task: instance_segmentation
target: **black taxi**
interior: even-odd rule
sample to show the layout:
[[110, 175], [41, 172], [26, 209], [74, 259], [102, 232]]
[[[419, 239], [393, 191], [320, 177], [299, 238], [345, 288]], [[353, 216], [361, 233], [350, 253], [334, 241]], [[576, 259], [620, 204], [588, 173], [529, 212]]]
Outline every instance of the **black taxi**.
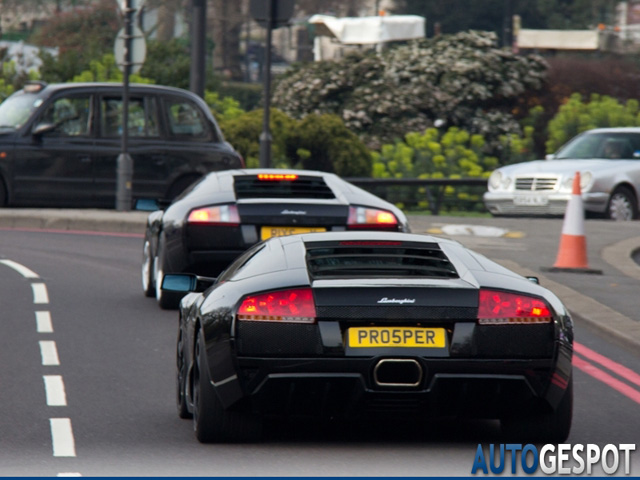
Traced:
[[[123, 109], [123, 85], [118, 83], [79, 83], [49, 84], [31, 81], [0, 104], [0, 206], [61, 207], [115, 208], [118, 156], [122, 153]], [[154, 198], [171, 200], [206, 172], [244, 167], [244, 160], [224, 138], [216, 121], [206, 103], [192, 92], [167, 86], [133, 84], [129, 87], [127, 152], [133, 160], [132, 198]]]

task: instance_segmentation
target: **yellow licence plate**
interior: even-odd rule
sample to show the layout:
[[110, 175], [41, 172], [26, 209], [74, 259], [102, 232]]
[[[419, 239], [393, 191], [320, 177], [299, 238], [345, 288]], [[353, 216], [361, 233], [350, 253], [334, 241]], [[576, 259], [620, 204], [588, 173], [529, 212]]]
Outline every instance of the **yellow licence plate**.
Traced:
[[262, 226], [261, 229], [261, 241], [273, 237], [286, 236], [296, 234], [308, 233], [325, 232], [327, 228], [321, 227], [290, 227], [268, 226]]
[[429, 348], [446, 348], [446, 338], [445, 329], [441, 328], [399, 327], [358, 327], [348, 329], [348, 346], [358, 348], [394, 347]]

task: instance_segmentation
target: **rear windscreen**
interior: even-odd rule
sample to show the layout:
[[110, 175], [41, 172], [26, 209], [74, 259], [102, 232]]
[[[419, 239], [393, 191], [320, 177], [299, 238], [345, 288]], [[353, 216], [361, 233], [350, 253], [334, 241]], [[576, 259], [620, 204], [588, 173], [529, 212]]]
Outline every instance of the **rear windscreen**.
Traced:
[[343, 241], [341, 242], [310, 242], [305, 244], [308, 269], [312, 278], [339, 278], [358, 277], [362, 278], [403, 277], [458, 278], [456, 270], [444, 253], [436, 243], [431, 243], [371, 241]]

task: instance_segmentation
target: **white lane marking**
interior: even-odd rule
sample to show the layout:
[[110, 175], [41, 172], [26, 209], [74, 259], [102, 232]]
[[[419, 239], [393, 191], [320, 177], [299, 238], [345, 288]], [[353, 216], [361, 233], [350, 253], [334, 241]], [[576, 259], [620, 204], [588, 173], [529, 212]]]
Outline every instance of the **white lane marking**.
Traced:
[[54, 341], [41, 341], [39, 342], [42, 360], [42, 365], [47, 366], [55, 366], [60, 365], [56, 344]]
[[82, 474], [78, 472], [62, 472], [57, 474], [57, 477], [82, 477]]
[[58, 375], [43, 375], [47, 404], [49, 406], [66, 406], [67, 404], [65, 388], [62, 376]]
[[51, 418], [50, 423], [53, 447], [53, 456], [58, 457], [76, 457], [75, 443], [70, 418]]
[[[76, 457], [75, 444], [70, 418], [51, 418], [50, 423], [53, 452], [54, 457]], [[67, 406], [66, 394], [62, 376], [58, 375], [45, 375], [43, 378], [47, 403], [48, 406]], [[43, 365], [60, 365], [59, 359], [55, 342], [51, 341], [39, 341]], [[35, 311], [38, 333], [53, 333], [50, 311]], [[34, 304], [49, 304], [49, 298], [45, 283], [32, 283], [33, 299]], [[41, 277], [28, 268], [16, 262], [9, 260], [0, 260], [1, 263], [16, 271], [26, 279], [37, 279]], [[57, 475], [63, 477], [81, 477], [79, 472], [62, 472]]]
[[33, 299], [34, 304], [49, 304], [49, 299], [47, 289], [45, 283], [32, 283], [31, 286], [32, 286], [34, 301]]
[[34, 272], [28, 268], [16, 262], [9, 260], [0, 260], [0, 264], [1, 263], [11, 268], [19, 273], [26, 278], [40, 278], [39, 275]]
[[35, 313], [37, 325], [37, 333], [52, 333], [53, 329], [50, 312], [48, 311], [36, 311]]

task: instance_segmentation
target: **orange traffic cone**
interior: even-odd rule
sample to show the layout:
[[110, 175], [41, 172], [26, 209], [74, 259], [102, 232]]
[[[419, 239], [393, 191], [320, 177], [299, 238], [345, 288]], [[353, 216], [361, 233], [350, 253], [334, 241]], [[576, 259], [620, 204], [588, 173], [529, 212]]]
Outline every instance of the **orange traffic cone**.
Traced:
[[551, 271], [572, 271], [588, 273], [602, 273], [602, 271], [590, 269], [588, 265], [587, 256], [586, 240], [584, 226], [584, 211], [581, 194], [580, 181], [580, 172], [576, 172], [573, 181], [572, 190], [572, 194], [567, 204], [557, 258]]

